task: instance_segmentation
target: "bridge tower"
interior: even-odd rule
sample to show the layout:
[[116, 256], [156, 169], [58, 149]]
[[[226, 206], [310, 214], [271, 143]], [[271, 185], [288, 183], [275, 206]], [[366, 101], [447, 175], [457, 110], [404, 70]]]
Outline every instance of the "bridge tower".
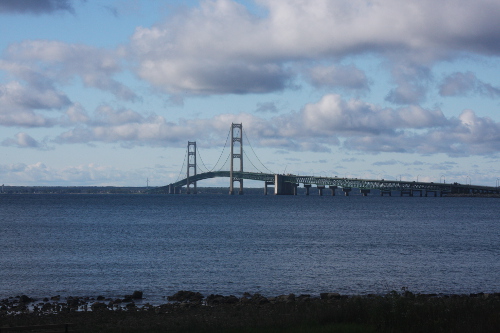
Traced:
[[[187, 185], [186, 183], [187, 190], [187, 194], [191, 194], [190, 187], [190, 170], [193, 169], [193, 176], [196, 176], [197, 172], [196, 159], [196, 142], [192, 142], [188, 141], [188, 145], [187, 172]], [[197, 194], [197, 185], [195, 180], [193, 183], [194, 190], [193, 188], [193, 194]]]
[[[232, 123], [231, 128], [231, 140], [230, 163], [230, 187], [229, 194], [232, 195], [234, 194], [234, 182], [237, 181], [239, 182], [239, 190], [238, 194], [241, 195], [243, 194], [243, 178], [239, 177], [235, 177], [233, 174], [234, 170], [234, 159], [239, 159], [240, 163], [239, 172], [243, 172], [243, 142], [242, 137], [243, 133], [242, 124], [243, 123], [237, 124]], [[239, 144], [239, 153], [235, 153], [235, 142], [238, 147]]]

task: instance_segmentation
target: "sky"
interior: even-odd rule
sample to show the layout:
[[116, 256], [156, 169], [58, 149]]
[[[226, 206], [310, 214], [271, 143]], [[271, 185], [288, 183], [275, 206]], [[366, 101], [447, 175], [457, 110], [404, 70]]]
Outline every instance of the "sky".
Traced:
[[[0, 184], [24, 186], [164, 186], [184, 176], [187, 141], [197, 141], [199, 167], [219, 169], [229, 155], [227, 138], [232, 123], [243, 123], [244, 170], [317, 176], [469, 183], [478, 185], [499, 186], [500, 177], [500, 0], [239, 0], [163, 1], [155, 0], [0, 0]], [[229, 186], [228, 178], [201, 181], [197, 186]], [[246, 182], [246, 186], [264, 186], [258, 183]]]

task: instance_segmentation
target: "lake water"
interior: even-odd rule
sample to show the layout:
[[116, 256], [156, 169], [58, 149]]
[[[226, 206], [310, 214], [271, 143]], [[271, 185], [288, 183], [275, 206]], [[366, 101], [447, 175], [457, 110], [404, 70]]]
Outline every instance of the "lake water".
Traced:
[[492, 198], [318, 196], [208, 195], [0, 195], [0, 298], [25, 294], [31, 297], [60, 296], [98, 296], [120, 297], [141, 289], [149, 302], [164, 303], [163, 297], [179, 290], [198, 291], [207, 296], [212, 293], [241, 295], [244, 291], [269, 296], [292, 293], [317, 295], [322, 292], [338, 292], [344, 294], [384, 293], [406, 287], [411, 291], [425, 293], [457, 293], [500, 292], [500, 200]]

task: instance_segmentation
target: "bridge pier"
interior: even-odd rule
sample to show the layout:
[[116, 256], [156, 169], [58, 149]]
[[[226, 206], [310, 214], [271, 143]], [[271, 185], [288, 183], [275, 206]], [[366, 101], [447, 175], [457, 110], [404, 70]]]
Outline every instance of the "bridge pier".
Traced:
[[411, 192], [411, 197], [412, 195], [413, 197], [415, 192], [419, 192], [420, 196], [421, 198], [423, 193], [423, 190], [419, 189], [418, 189], [412, 189]]
[[323, 189], [326, 187], [323, 185], [317, 185], [318, 192], [319, 196], [322, 196], [323, 194]]
[[295, 183], [285, 182], [285, 177], [282, 175], [276, 174], [275, 177], [274, 185], [275, 195], [294, 195], [296, 192], [296, 188], [295, 190], [296, 185]]
[[370, 193], [370, 190], [368, 189], [361, 189], [362, 196], [366, 196], [365, 197]]
[[267, 195], [268, 193], [268, 185], [274, 185], [274, 182], [269, 181], [265, 181], [264, 184], [264, 195]]
[[406, 194], [411, 197], [413, 196], [412, 190], [400, 190], [400, 196], [402, 197]]
[[306, 190], [306, 195], [309, 195], [309, 190], [311, 186], [311, 184], [305, 184], [303, 185]]
[[181, 192], [181, 187], [175, 187], [174, 185], [170, 184], [168, 187], [168, 193], [171, 194], [180, 194]]
[[337, 186], [334, 186], [330, 185], [329, 188], [331, 191], [331, 196], [335, 196], [335, 191], [337, 188]]
[[345, 196], [349, 196], [349, 193], [352, 189], [348, 187], [344, 187], [342, 190], [344, 191]]

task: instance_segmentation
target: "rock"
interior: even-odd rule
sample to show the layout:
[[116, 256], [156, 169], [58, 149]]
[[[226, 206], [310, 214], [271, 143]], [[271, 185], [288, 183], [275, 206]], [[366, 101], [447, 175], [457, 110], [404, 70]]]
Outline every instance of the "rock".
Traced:
[[78, 307], [79, 305], [80, 304], [79, 299], [74, 298], [70, 298], [68, 299], [67, 300], [67, 305], [71, 308]]
[[141, 291], [134, 291], [132, 295], [132, 299], [142, 299], [143, 297], [143, 292]]
[[34, 301], [35, 300], [25, 295], [21, 295], [23, 296], [20, 296], [19, 301], [21, 303], [29, 303]]
[[341, 295], [337, 293], [321, 293], [320, 296], [321, 299], [323, 300], [340, 299], [341, 297]]
[[235, 304], [239, 302], [239, 300], [236, 296], [232, 295], [229, 296], [217, 295], [212, 294], [206, 298], [207, 305], [230, 304]]
[[260, 305], [264, 304], [269, 303], [269, 300], [265, 297], [260, 294], [254, 294], [251, 299], [252, 303]]
[[100, 311], [107, 310], [107, 305], [104, 303], [100, 302], [96, 302], [91, 305], [92, 312], [93, 311]]
[[171, 296], [167, 296], [167, 300], [169, 301], [182, 302], [200, 302], [204, 297], [201, 293], [197, 292], [187, 291], [178, 291], [178, 292]]
[[295, 298], [295, 294], [291, 293], [293, 294], [286, 295], [282, 295], [278, 296], [275, 298], [277, 302], [285, 302], [287, 303], [294, 302], [296, 297]]

